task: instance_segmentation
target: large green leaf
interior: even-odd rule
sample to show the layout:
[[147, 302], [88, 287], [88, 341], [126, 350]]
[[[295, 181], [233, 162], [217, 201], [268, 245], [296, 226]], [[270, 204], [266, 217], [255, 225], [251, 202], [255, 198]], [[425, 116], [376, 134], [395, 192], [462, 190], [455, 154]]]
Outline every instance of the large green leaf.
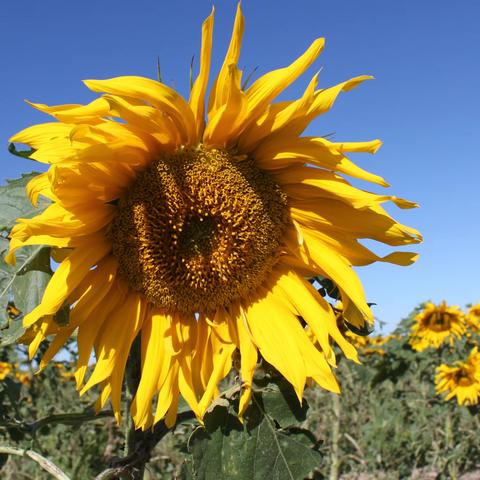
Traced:
[[306, 415], [309, 407], [306, 400], [300, 403], [294, 390], [290, 383], [277, 374], [274, 376], [269, 376], [264, 379], [255, 378], [255, 385], [261, 389], [255, 396], [255, 401], [267, 414], [272, 419], [281, 427], [284, 428], [297, 425], [306, 419]]
[[[298, 417], [303, 415], [305, 408], [298, 410], [288, 392], [286, 398], [280, 389], [272, 389], [255, 393], [253, 403], [247, 411], [244, 425], [238, 420], [233, 406], [218, 406], [211, 412], [205, 416], [205, 427], [200, 427], [192, 433], [188, 445], [189, 453], [182, 473], [184, 479], [207, 480], [211, 479], [234, 480], [302, 480], [321, 463], [321, 455], [315, 448], [315, 438], [310, 432], [299, 428], [282, 428], [282, 424], [298, 423]], [[292, 404], [296, 413], [287, 413]]]
[[25, 190], [26, 184], [33, 178], [38, 175], [38, 172], [32, 172], [27, 174], [22, 174], [21, 178], [7, 181], [6, 185], [0, 186], [0, 231], [9, 231], [17, 218], [29, 218], [40, 213], [48, 205], [49, 201], [43, 197], [39, 198], [38, 206], [34, 207], [26, 195]]
[[[46, 286], [51, 277], [52, 273], [50, 266], [50, 248], [42, 246], [31, 246], [22, 248], [17, 255], [17, 264], [13, 266], [7, 265], [3, 258], [8, 249], [8, 241], [0, 236], [0, 314], [1, 324], [5, 327], [0, 332], [0, 346], [8, 345], [15, 342], [23, 333], [22, 320], [23, 314], [30, 312], [35, 306], [39, 304]], [[11, 318], [6, 309], [10, 301], [22, 314], [17, 318]]]
[[[7, 265], [4, 260], [9, 246], [7, 235], [17, 218], [28, 218], [40, 213], [48, 204], [47, 199], [40, 199], [37, 209], [32, 206], [25, 192], [25, 185], [38, 173], [32, 172], [14, 180], [8, 180], [6, 185], [0, 187], [0, 323], [3, 327], [0, 333], [0, 346], [8, 345], [16, 341], [24, 332], [22, 325], [22, 314], [28, 313], [40, 302], [45, 288], [52, 274], [50, 266], [50, 251], [48, 247], [40, 246], [30, 246], [20, 249], [16, 254], [17, 261], [15, 266]], [[7, 312], [7, 306], [10, 302], [22, 313], [16, 319]]]

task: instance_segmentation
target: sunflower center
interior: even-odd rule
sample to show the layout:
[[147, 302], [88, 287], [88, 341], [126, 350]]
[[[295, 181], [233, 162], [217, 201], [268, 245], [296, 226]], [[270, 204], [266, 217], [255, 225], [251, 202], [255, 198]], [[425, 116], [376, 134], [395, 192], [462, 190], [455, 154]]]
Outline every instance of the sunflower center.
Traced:
[[283, 233], [289, 219], [285, 196], [268, 174], [256, 167], [254, 160], [247, 157], [236, 157], [223, 150], [183, 149], [175, 154], [163, 154], [140, 173], [124, 197], [119, 201], [117, 214], [111, 225], [110, 236], [113, 246], [113, 253], [118, 259], [121, 273], [133, 289], [143, 293], [150, 302], [158, 307], [186, 313], [215, 310], [247, 295], [262, 284], [278, 259]]
[[450, 315], [446, 313], [438, 312], [434, 312], [427, 318], [427, 323], [430, 329], [434, 331], [439, 332], [447, 330], [450, 330], [451, 326]]
[[460, 369], [455, 375], [455, 381], [457, 385], [465, 387], [465, 386], [469, 386], [475, 382], [474, 377], [473, 372], [472, 372], [465, 368], [460, 368]]

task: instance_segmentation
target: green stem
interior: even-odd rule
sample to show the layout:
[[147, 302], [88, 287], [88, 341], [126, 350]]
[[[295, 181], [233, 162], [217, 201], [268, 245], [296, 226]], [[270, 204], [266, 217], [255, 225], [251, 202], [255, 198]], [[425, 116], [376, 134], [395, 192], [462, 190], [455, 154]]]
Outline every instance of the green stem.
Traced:
[[452, 417], [448, 411], [445, 417], [445, 441], [447, 449], [447, 455], [449, 458], [447, 468], [449, 474], [449, 478], [453, 480], [457, 480], [458, 476], [457, 467], [455, 459], [452, 455], [453, 450], [454, 446], [454, 442], [452, 424]]
[[[137, 337], [133, 343], [128, 360], [126, 368], [126, 400], [125, 405], [126, 409], [125, 414], [125, 438], [124, 457], [129, 458], [135, 456], [138, 451], [138, 445], [142, 443], [143, 431], [135, 429], [135, 425], [131, 413], [132, 402], [139, 385], [141, 373], [141, 350], [139, 337]], [[146, 464], [149, 459], [147, 455], [140, 459], [140, 457], [129, 473], [132, 480], [142, 480]]]
[[339, 443], [340, 439], [340, 413], [341, 409], [340, 402], [340, 395], [333, 393], [331, 394], [332, 402], [332, 429], [331, 452], [331, 464], [330, 469], [329, 480], [338, 480], [339, 476], [340, 464], [340, 447]]
[[11, 447], [7, 446], [0, 446], [0, 453], [10, 455], [16, 455], [29, 458], [34, 461], [43, 469], [52, 475], [55, 479], [60, 480], [71, 480], [56, 464], [34, 451], [30, 450], [24, 450]]
[[17, 429], [34, 435], [41, 428], [46, 425], [51, 424], [76, 425], [80, 425], [86, 422], [98, 420], [102, 418], [113, 416], [113, 412], [109, 410], [105, 410], [98, 413], [98, 414], [93, 411], [88, 411], [77, 413], [53, 414], [30, 423], [18, 422], [0, 422], [0, 427], [11, 428]]

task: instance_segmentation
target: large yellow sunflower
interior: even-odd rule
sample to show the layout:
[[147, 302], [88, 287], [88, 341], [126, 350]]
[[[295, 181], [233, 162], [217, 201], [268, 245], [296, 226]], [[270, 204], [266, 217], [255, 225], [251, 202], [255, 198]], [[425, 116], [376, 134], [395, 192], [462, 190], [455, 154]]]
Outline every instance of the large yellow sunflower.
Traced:
[[443, 364], [437, 368], [437, 373], [435, 378], [436, 390], [437, 394], [447, 393], [445, 400], [449, 400], [455, 396], [459, 405], [474, 405], [479, 403], [480, 399], [480, 354], [476, 346], [471, 352], [466, 361], [462, 362], [458, 361], [454, 367]]
[[[78, 359], [75, 375], [80, 394], [100, 384], [99, 407], [110, 398], [116, 417], [120, 418], [120, 398], [126, 362], [135, 337], [141, 338], [141, 379], [131, 408], [136, 427], [147, 428], [164, 417], [168, 426], [174, 423], [180, 394], [200, 419], [217, 393], [217, 384], [232, 369], [232, 353], [239, 350], [242, 386], [240, 416], [250, 401], [253, 374], [260, 354], [292, 384], [300, 399], [307, 379], [335, 392], [340, 390], [330, 367], [335, 365], [333, 340], [349, 359], [357, 360], [355, 348], [339, 333], [334, 312], [307, 279], [319, 275], [332, 279], [341, 292], [346, 320], [357, 327], [373, 320], [361, 284], [352, 267], [380, 260], [406, 266], [415, 260], [415, 254], [400, 251], [380, 258], [357, 241], [366, 237], [394, 246], [420, 242], [419, 232], [395, 222], [380, 205], [388, 200], [405, 209], [416, 205], [390, 195], [379, 195], [353, 187], [341, 174], [387, 186], [383, 179], [356, 166], [344, 155], [348, 152], [376, 152], [381, 141], [333, 143], [321, 137], [301, 137], [303, 131], [314, 118], [328, 111], [341, 91], [348, 91], [371, 77], [357, 77], [329, 88], [317, 89], [318, 75], [314, 75], [300, 100], [271, 103], [314, 62], [323, 49], [324, 39], [316, 39], [305, 53], [287, 67], [264, 74], [247, 89], [241, 87], [242, 72], [237, 68], [245, 21], [239, 6], [228, 51], [205, 104], [212, 44], [213, 12], [203, 24], [200, 68], [188, 101], [159, 81], [133, 76], [84, 81], [89, 89], [105, 94], [87, 105], [32, 106], [53, 116], [58, 121], [30, 127], [11, 138], [35, 148], [32, 158], [51, 167], [28, 184], [27, 191], [34, 203], [40, 194], [52, 199], [52, 205], [34, 219], [19, 219], [11, 234], [10, 262], [17, 247], [43, 243], [54, 247], [60, 261], [40, 303], [23, 321], [35, 334], [29, 348], [32, 356], [47, 335], [55, 335], [41, 362], [42, 368], [77, 329]], [[68, 326], [55, 325], [54, 314], [65, 305], [71, 306]], [[87, 377], [89, 359], [93, 350], [97, 361]]]
[[466, 332], [465, 321], [465, 314], [456, 306], [448, 306], [444, 300], [440, 305], [436, 305], [430, 302], [426, 303], [424, 308], [415, 318], [415, 322], [411, 329], [409, 342], [414, 350], [418, 351], [422, 351], [429, 347], [439, 348], [445, 341], [452, 345], [456, 338], [461, 337]]

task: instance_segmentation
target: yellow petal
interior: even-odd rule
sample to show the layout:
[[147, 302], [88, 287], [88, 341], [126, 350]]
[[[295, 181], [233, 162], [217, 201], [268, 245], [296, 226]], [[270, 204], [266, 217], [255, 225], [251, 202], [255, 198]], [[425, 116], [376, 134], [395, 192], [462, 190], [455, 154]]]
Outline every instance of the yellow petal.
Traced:
[[37, 149], [57, 138], [68, 138], [73, 127], [74, 126], [63, 123], [51, 122], [31, 126], [19, 132], [11, 137], [9, 141], [22, 143], [28, 145], [33, 148]]
[[231, 74], [230, 71], [232, 65], [236, 66], [239, 60], [241, 45], [244, 29], [244, 18], [241, 9], [240, 3], [238, 3], [230, 44], [222, 66], [217, 76], [211, 89], [208, 106], [208, 114], [209, 122], [214, 113], [222, 107], [226, 102], [229, 90], [225, 88], [225, 83], [230, 83], [229, 78]]
[[301, 247], [295, 244], [293, 233], [286, 237], [286, 241], [291, 251], [305, 262], [306, 264], [318, 269], [319, 273], [333, 281], [357, 307], [364, 317], [365, 321], [373, 321], [373, 317], [370, 309], [367, 304], [362, 284], [351, 266], [340, 256], [323, 242], [319, 240], [306, 230], [303, 232], [304, 238], [304, 243]]
[[321, 200], [315, 199], [308, 199], [302, 200], [290, 199], [291, 211], [293, 217], [316, 230], [338, 232], [338, 235], [352, 235], [358, 238], [370, 238], [393, 246], [419, 243], [422, 238], [419, 231], [396, 222], [379, 204], [358, 210], [343, 202], [325, 198]]
[[205, 96], [208, 82], [210, 67], [212, 44], [212, 40], [214, 20], [214, 7], [212, 7], [211, 15], [204, 21], [202, 28], [202, 42], [200, 58], [200, 71], [192, 87], [190, 95], [189, 103], [195, 118], [196, 126], [196, 141], [200, 141], [205, 125]]
[[110, 242], [106, 241], [103, 237], [97, 238], [92, 237], [89, 248], [85, 247], [75, 251], [57, 268], [45, 290], [41, 303], [31, 312], [24, 317], [23, 323], [25, 327], [28, 327], [44, 316], [54, 314], [60, 309], [64, 302], [73, 290], [89, 272], [91, 267], [97, 264], [101, 259], [107, 255], [111, 248]]
[[127, 292], [127, 288], [122, 283], [117, 280], [112, 286], [109, 293], [97, 307], [95, 311], [95, 316], [90, 317], [80, 325], [77, 336], [78, 354], [77, 365], [75, 375], [78, 390], [83, 386], [83, 380], [87, 370], [88, 364], [95, 341], [99, 332], [102, 328], [105, 320], [112, 312], [124, 305]]
[[112, 402], [119, 402], [118, 379], [123, 376], [126, 361], [130, 347], [138, 332], [142, 324], [144, 308], [142, 302], [141, 296], [136, 293], [130, 293], [125, 300], [124, 304], [120, 306], [110, 314], [109, 318], [104, 321], [99, 337], [97, 341], [98, 345], [97, 361], [92, 374], [85, 385], [81, 390], [80, 395], [84, 393], [95, 385], [107, 379], [114, 374], [115, 386], [112, 383]]
[[305, 114], [313, 101], [314, 97], [314, 93], [318, 80], [318, 72], [310, 82], [301, 98], [295, 101], [285, 102], [281, 102], [270, 105], [264, 114], [248, 127], [241, 135], [239, 139], [239, 150], [243, 152], [250, 152], [264, 138], [270, 136], [287, 125], [296, 118]]
[[328, 171], [322, 169], [305, 166], [295, 166], [276, 171], [272, 171], [272, 175], [286, 193], [290, 196], [297, 199], [328, 198], [342, 201], [356, 208], [360, 209], [388, 201], [391, 201], [401, 208], [414, 208], [418, 206], [417, 204], [394, 196], [386, 195], [379, 195], [353, 187], [342, 177]]
[[148, 316], [142, 329], [142, 345], [145, 349], [145, 355], [142, 367], [142, 372], [140, 382], [134, 399], [132, 403], [132, 415], [135, 423], [139, 428], [149, 424], [153, 419], [148, 418], [152, 415], [151, 410], [151, 403], [153, 396], [157, 393], [158, 383], [161, 376], [165, 377], [170, 364], [171, 360], [165, 350], [165, 341], [164, 339], [171, 324], [170, 319], [158, 311], [154, 311]]
[[145, 101], [169, 115], [175, 123], [179, 131], [186, 142], [193, 142], [195, 135], [195, 120], [191, 109], [187, 102], [173, 89], [157, 81], [142, 77], [132, 76], [123, 76], [105, 80], [88, 80], [84, 81], [88, 88], [96, 92], [106, 92], [121, 96], [131, 97]]
[[182, 140], [181, 135], [172, 119], [157, 109], [146, 105], [134, 105], [125, 99], [121, 97], [113, 95], [105, 95], [103, 98], [107, 101], [111, 109], [109, 113], [114, 116], [118, 116], [129, 124], [142, 130], [148, 133], [160, 143], [163, 148], [173, 148], [180, 145]]
[[240, 81], [241, 73], [233, 63], [228, 68], [228, 73], [223, 86], [225, 90], [224, 96], [225, 98], [225, 103], [209, 117], [209, 121], [204, 134], [203, 143], [208, 147], [217, 147], [221, 148], [226, 147], [230, 141], [236, 141], [236, 134], [242, 125], [247, 106], [245, 93], [241, 90]]
[[34, 103], [27, 101], [31, 106], [43, 112], [51, 115], [60, 121], [68, 124], [77, 123], [87, 124], [89, 123], [94, 125], [99, 123], [102, 121], [102, 117], [107, 115], [108, 111], [108, 104], [104, 99], [99, 98], [86, 105], [75, 104], [65, 105], [49, 106], [42, 104]]
[[244, 309], [238, 304], [232, 304], [229, 309], [229, 315], [231, 322], [235, 324], [236, 338], [238, 342], [237, 347], [240, 352], [240, 366], [243, 390], [240, 398], [239, 409], [239, 418], [243, 416], [249, 404], [251, 396], [251, 388], [254, 372], [258, 359], [258, 352], [250, 334]]
[[324, 38], [317, 38], [310, 46], [303, 55], [287, 67], [269, 72], [262, 76], [251, 85], [246, 92], [248, 100], [248, 106], [249, 110], [248, 115], [249, 121], [255, 120], [265, 109], [275, 97], [279, 95], [282, 91], [292, 83], [313, 63], [323, 50], [325, 42]]
[[343, 337], [338, 328], [335, 316], [331, 307], [318, 293], [309, 282], [300, 277], [295, 271], [289, 270], [282, 275], [279, 279], [278, 284], [285, 294], [295, 306], [302, 317], [305, 320], [312, 330], [326, 356], [328, 361], [333, 365], [335, 365], [334, 353], [330, 345], [330, 337], [340, 346], [346, 357], [358, 363], [358, 356], [354, 347]]
[[265, 293], [263, 298], [259, 297], [253, 301], [245, 308], [249, 329], [262, 356], [278, 370], [293, 386], [301, 402], [307, 374], [303, 355], [300, 349], [302, 344], [300, 340], [302, 332], [298, 319], [269, 293]]
[[326, 89], [321, 89], [315, 92], [315, 98], [305, 116], [297, 118], [286, 127], [283, 134], [287, 136], [299, 136], [305, 129], [316, 117], [329, 111], [339, 94], [343, 91], [348, 91], [356, 87], [367, 80], [373, 79], [373, 76], [358, 76], [334, 86]]
[[353, 177], [388, 187], [390, 185], [381, 177], [371, 173], [359, 167], [342, 154], [340, 149], [330, 142], [320, 137], [301, 137], [303, 138], [283, 139], [274, 139], [263, 142], [259, 148], [255, 151], [254, 156], [260, 167], [266, 169], [278, 169], [293, 165], [297, 165], [312, 164], [330, 170], [343, 173]]

